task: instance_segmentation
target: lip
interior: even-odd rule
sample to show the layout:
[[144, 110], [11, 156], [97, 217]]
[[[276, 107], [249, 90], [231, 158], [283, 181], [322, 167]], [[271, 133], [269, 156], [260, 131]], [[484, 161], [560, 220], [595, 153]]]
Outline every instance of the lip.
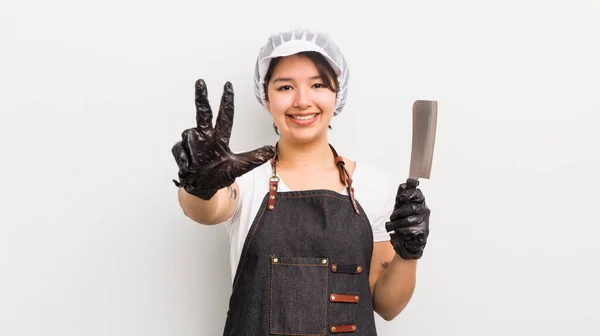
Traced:
[[[302, 113], [288, 114], [287, 116], [291, 123], [297, 126], [301, 126], [304, 127], [310, 126], [316, 122], [320, 117], [321, 113], [319, 112], [314, 112], [312, 113]], [[294, 116], [299, 117], [312, 115], [316, 113], [315, 117], [309, 120], [303, 120], [295, 119]]]
[[322, 112], [312, 112], [308, 113], [295, 113], [287, 114], [287, 116], [291, 116], [300, 117], [307, 116], [315, 114], [319, 114]]

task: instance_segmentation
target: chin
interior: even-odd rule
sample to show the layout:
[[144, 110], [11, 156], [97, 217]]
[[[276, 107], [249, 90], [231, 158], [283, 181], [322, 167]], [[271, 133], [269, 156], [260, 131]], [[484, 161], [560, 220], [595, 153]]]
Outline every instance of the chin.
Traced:
[[285, 135], [291, 142], [300, 143], [304, 144], [318, 141], [326, 138], [327, 134], [328, 133], [313, 129], [307, 129], [305, 130], [294, 130]]

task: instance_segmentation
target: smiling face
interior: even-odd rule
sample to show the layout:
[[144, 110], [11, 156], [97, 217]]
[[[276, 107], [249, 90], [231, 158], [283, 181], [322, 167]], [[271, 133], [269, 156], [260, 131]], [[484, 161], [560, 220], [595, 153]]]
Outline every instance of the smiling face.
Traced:
[[279, 131], [281, 140], [297, 143], [306, 143], [326, 139], [327, 135], [327, 129], [331, 121], [336, 102], [336, 88], [335, 73], [329, 68], [324, 59], [318, 60], [321, 72], [312, 57], [310, 58], [303, 55], [292, 55], [280, 59], [273, 63], [272, 72], [268, 78], [266, 93], [266, 108], [270, 112]]

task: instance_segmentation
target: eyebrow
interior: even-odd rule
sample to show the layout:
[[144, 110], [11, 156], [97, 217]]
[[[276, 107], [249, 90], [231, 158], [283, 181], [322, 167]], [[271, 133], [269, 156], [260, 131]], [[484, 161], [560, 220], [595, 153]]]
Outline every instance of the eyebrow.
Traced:
[[[290, 82], [294, 80], [291, 78], [283, 77], [279, 77], [274, 80], [273, 79], [273, 83], [282, 82]], [[308, 78], [311, 80], [321, 79], [321, 76], [319, 75]]]

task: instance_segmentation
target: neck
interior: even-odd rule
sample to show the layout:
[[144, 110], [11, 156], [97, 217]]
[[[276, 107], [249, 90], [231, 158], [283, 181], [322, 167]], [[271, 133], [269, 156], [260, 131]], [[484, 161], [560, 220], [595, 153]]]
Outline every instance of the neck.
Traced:
[[286, 169], [297, 169], [299, 168], [311, 170], [317, 170], [331, 167], [335, 165], [334, 157], [331, 149], [327, 141], [321, 141], [303, 144], [292, 143], [280, 140], [277, 147], [278, 163], [278, 167], [282, 167]]

